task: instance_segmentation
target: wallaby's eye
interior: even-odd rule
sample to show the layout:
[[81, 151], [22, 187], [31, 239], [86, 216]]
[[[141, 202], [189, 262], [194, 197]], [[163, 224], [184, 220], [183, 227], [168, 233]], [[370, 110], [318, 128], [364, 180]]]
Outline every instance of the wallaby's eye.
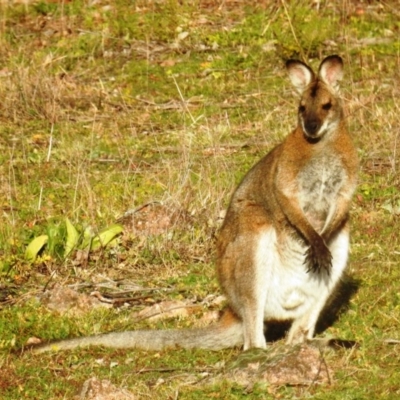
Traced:
[[299, 107], [299, 112], [301, 113], [305, 112], [306, 108], [305, 106], [301, 105]]
[[322, 108], [325, 110], [327, 110], [331, 109], [332, 105], [329, 101], [328, 103], [324, 104], [323, 104]]

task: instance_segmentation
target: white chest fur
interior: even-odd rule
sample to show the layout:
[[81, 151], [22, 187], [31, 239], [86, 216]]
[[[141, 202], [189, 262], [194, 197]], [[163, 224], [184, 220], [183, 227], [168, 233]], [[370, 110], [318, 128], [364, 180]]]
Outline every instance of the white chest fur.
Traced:
[[321, 233], [326, 225], [328, 225], [334, 212], [340, 190], [346, 183], [347, 178], [340, 160], [335, 154], [328, 154], [330, 153], [314, 157], [298, 175], [297, 179], [299, 202], [307, 218], [316, 230]]

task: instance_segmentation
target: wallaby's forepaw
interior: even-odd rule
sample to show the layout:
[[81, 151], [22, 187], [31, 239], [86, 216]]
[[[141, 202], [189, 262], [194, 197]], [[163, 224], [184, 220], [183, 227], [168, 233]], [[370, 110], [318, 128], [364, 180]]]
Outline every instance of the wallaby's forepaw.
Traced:
[[323, 241], [319, 242], [321, 243], [316, 244], [312, 244], [306, 252], [305, 257], [305, 263], [307, 267], [307, 272], [313, 272], [317, 273], [321, 271], [325, 271], [329, 276], [332, 266], [332, 257], [331, 253], [329, 249]]

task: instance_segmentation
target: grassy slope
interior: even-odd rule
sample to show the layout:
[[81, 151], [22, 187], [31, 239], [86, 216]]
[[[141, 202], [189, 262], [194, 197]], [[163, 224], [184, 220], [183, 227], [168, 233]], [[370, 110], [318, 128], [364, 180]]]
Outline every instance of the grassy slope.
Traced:
[[[347, 62], [343, 92], [349, 108], [349, 125], [361, 155], [360, 185], [353, 207], [353, 243], [349, 273], [359, 284], [347, 310], [325, 334], [358, 340], [363, 346], [355, 351], [341, 351], [327, 355], [327, 361], [335, 370], [335, 378], [331, 386], [253, 390], [252, 397], [336, 399], [394, 398], [400, 396], [399, 345], [384, 345], [382, 338], [398, 339], [400, 313], [398, 216], [400, 204], [398, 171], [399, 93], [399, 16], [395, 2], [357, 9], [330, 2], [317, 10], [302, 1], [293, 6], [258, 1], [258, 7], [245, 7], [235, 2], [196, 1], [181, 5], [173, 0], [164, 2], [100, 2], [88, 7], [82, 2], [64, 3], [36, 3], [26, 6], [0, 6], [0, 186], [0, 272], [3, 305], [0, 316], [1, 359], [0, 398], [54, 399], [71, 398], [88, 377], [95, 375], [127, 387], [141, 397], [178, 398], [215, 398], [234, 399], [246, 397], [244, 389], [231, 383], [202, 386], [200, 371], [235, 358], [237, 351], [215, 353], [174, 351], [158, 353], [123, 352], [94, 349], [40, 357], [9, 355], [11, 344], [21, 345], [30, 337], [56, 338], [131, 327], [128, 311], [95, 312], [80, 318], [54, 315], [28, 298], [56, 272], [53, 282], [67, 283], [127, 278], [147, 287], [172, 287], [175, 292], [160, 295], [156, 300], [186, 297], [201, 299], [219, 291], [213, 274], [211, 237], [218, 224], [218, 216], [226, 206], [231, 190], [248, 168], [294, 127], [296, 102], [281, 65], [288, 57], [303, 57], [316, 66], [321, 56], [339, 52]], [[100, 229], [113, 223], [122, 213], [150, 201], [162, 201], [171, 209], [187, 209], [193, 216], [193, 225], [178, 224], [173, 234], [144, 239], [125, 231], [117, 248], [94, 256], [85, 267], [59, 257], [60, 249], [47, 249], [33, 266], [24, 260], [25, 247], [34, 236], [56, 231], [56, 248], [65, 242], [64, 216], [68, 216], [76, 226]], [[169, 326], [189, 326], [201, 312], [186, 320], [172, 321]], [[170, 368], [176, 371], [139, 373], [144, 368]], [[133, 327], [156, 326], [145, 322]]]

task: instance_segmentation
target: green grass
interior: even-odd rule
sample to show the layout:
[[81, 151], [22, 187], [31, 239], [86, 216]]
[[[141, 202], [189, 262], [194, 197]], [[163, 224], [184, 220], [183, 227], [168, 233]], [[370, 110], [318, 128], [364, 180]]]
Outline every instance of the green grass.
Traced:
[[[400, 302], [399, 279], [399, 122], [398, 113], [400, 49], [397, 2], [354, 5], [341, 2], [320, 2], [319, 9], [308, 2], [259, 2], [252, 6], [233, 2], [119, 1], [89, 5], [84, 2], [36, 2], [26, 5], [0, 5], [0, 302], [0, 398], [5, 399], [63, 399], [78, 394], [84, 381], [94, 375], [137, 393], [138, 398], [223, 399], [264, 398], [278, 399], [392, 399], [400, 396], [399, 344], [385, 344], [384, 339], [399, 339]], [[224, 380], [212, 383], [204, 378], [218, 374], [240, 353], [235, 350], [216, 353], [178, 350], [152, 353], [93, 349], [40, 356], [16, 355], [11, 352], [32, 337], [53, 339], [113, 330], [192, 326], [209, 308], [200, 302], [209, 295], [219, 294], [213, 266], [213, 238], [234, 187], [249, 168], [291, 130], [296, 122], [296, 101], [282, 65], [288, 57], [301, 57], [316, 67], [323, 56], [335, 53], [342, 55], [346, 63], [343, 93], [349, 113], [348, 123], [361, 157], [360, 180], [352, 211], [352, 250], [348, 274], [359, 284], [347, 308], [324, 334], [359, 341], [361, 348], [327, 353], [324, 358], [334, 371], [331, 384], [300, 387], [257, 385], [251, 390]], [[92, 252], [86, 262], [77, 261], [76, 255], [63, 259], [66, 216], [82, 232], [88, 227], [95, 233], [110, 226], [127, 211], [151, 202], [162, 202], [168, 211], [184, 210], [190, 218], [179, 220], [169, 232], [147, 236], [126, 226], [116, 246]], [[60, 315], [47, 309], [35, 299], [45, 286], [114, 281], [130, 281], [144, 288], [163, 288], [171, 291], [154, 292], [127, 308], [88, 312], [80, 316]], [[131, 311], [167, 299], [190, 299], [201, 307], [189, 317], [153, 323], [132, 321]], [[55, 235], [54, 248], [46, 246], [33, 264], [26, 261], [24, 251], [33, 238], [44, 234]]]

